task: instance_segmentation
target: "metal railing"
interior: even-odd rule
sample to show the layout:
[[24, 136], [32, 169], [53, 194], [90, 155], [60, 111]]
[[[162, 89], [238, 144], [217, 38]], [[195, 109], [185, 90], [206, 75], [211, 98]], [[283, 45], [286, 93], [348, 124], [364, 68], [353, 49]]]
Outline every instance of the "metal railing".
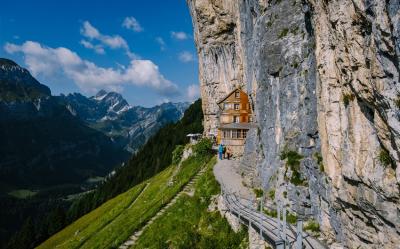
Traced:
[[[255, 202], [256, 201], [240, 197], [235, 193], [228, 192], [226, 188], [222, 185], [222, 195], [228, 211], [232, 214], [237, 217], [240, 223], [248, 227], [251, 227], [259, 233], [261, 238], [262, 238], [275, 248], [279, 249], [290, 248], [303, 249], [301, 248], [312, 249], [327, 248], [319, 242], [319, 241], [308, 234], [302, 231], [303, 227], [302, 220], [298, 220], [296, 227], [286, 224], [286, 208], [278, 204], [278, 217], [276, 218], [270, 217], [260, 211], [256, 207]], [[281, 210], [283, 211], [281, 220]]]

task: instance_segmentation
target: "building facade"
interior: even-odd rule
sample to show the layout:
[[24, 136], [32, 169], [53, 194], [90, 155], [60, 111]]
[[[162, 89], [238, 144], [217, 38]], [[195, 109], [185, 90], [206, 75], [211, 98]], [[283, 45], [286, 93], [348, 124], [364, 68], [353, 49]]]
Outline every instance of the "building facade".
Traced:
[[232, 91], [224, 98], [217, 103], [219, 107], [219, 120], [217, 142], [218, 144], [222, 144], [228, 147], [233, 151], [234, 155], [240, 156], [243, 152], [245, 140], [246, 139], [248, 130], [251, 128], [252, 118], [252, 110], [250, 104], [248, 95], [244, 91], [239, 88]]

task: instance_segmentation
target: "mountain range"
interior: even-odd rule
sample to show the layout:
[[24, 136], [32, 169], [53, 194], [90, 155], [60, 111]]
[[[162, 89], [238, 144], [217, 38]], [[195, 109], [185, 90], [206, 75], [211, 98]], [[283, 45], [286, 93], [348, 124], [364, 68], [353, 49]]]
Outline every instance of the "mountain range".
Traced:
[[12, 61], [5, 59], [0, 59], [0, 138], [0, 180], [2, 193], [19, 188], [39, 188], [70, 183], [79, 183], [93, 176], [105, 175], [114, 167], [130, 157], [128, 153], [115, 145], [111, 139], [104, 134], [87, 126], [78, 118], [72, 115], [58, 97], [51, 96], [50, 89], [33, 78], [27, 70], [20, 67]]
[[184, 112], [190, 104], [186, 102], [180, 103], [166, 103], [153, 107], [148, 108], [140, 106], [132, 106], [123, 98], [121, 94], [114, 92], [108, 92], [101, 90], [96, 95], [89, 98], [77, 93], [59, 96], [72, 114], [78, 117], [86, 122], [90, 127], [100, 131], [108, 136], [119, 146], [132, 153], [136, 152], [156, 131], [166, 124], [175, 122], [181, 118]]
[[91, 97], [86, 97], [78, 93], [58, 96], [52, 96], [49, 88], [39, 82], [25, 69], [8, 59], [0, 59], [0, 138], [0, 193], [4, 193], [21, 188], [39, 188], [63, 184], [78, 184], [92, 177], [107, 175], [116, 166], [127, 160], [132, 153], [137, 151], [154, 133], [164, 125], [179, 120], [188, 106], [188, 103], [166, 103], [150, 108], [130, 105], [119, 93], [102, 91]]

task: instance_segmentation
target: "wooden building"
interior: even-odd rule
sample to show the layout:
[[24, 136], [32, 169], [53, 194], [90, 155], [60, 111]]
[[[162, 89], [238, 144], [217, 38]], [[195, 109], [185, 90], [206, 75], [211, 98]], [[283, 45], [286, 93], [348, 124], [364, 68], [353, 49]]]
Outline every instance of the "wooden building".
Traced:
[[222, 144], [230, 147], [234, 154], [238, 155], [243, 153], [244, 145], [248, 130], [251, 128], [252, 118], [252, 112], [250, 104], [248, 95], [238, 87], [232, 91], [224, 98], [217, 103], [219, 107], [219, 120], [218, 133], [217, 140], [218, 144]]

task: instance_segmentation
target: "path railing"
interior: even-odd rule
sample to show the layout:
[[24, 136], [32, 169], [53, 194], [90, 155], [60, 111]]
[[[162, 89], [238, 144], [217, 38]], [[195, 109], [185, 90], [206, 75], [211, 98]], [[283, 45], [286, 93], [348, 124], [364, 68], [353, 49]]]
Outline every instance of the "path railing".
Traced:
[[[240, 223], [246, 226], [251, 227], [257, 231], [264, 240], [277, 249], [291, 248], [300, 249], [304, 248], [309, 249], [315, 249], [326, 248], [322, 243], [308, 234], [302, 231], [302, 222], [300, 219], [297, 224], [297, 228], [287, 224], [286, 223], [285, 216], [281, 222], [280, 214], [280, 210], [278, 210], [278, 218], [271, 218], [255, 208], [253, 200], [251, 200], [239, 197], [237, 194], [228, 192], [224, 186], [222, 186], [222, 195], [228, 210], [231, 214], [237, 217]], [[283, 211], [283, 215], [286, 216], [286, 209], [282, 207]]]

